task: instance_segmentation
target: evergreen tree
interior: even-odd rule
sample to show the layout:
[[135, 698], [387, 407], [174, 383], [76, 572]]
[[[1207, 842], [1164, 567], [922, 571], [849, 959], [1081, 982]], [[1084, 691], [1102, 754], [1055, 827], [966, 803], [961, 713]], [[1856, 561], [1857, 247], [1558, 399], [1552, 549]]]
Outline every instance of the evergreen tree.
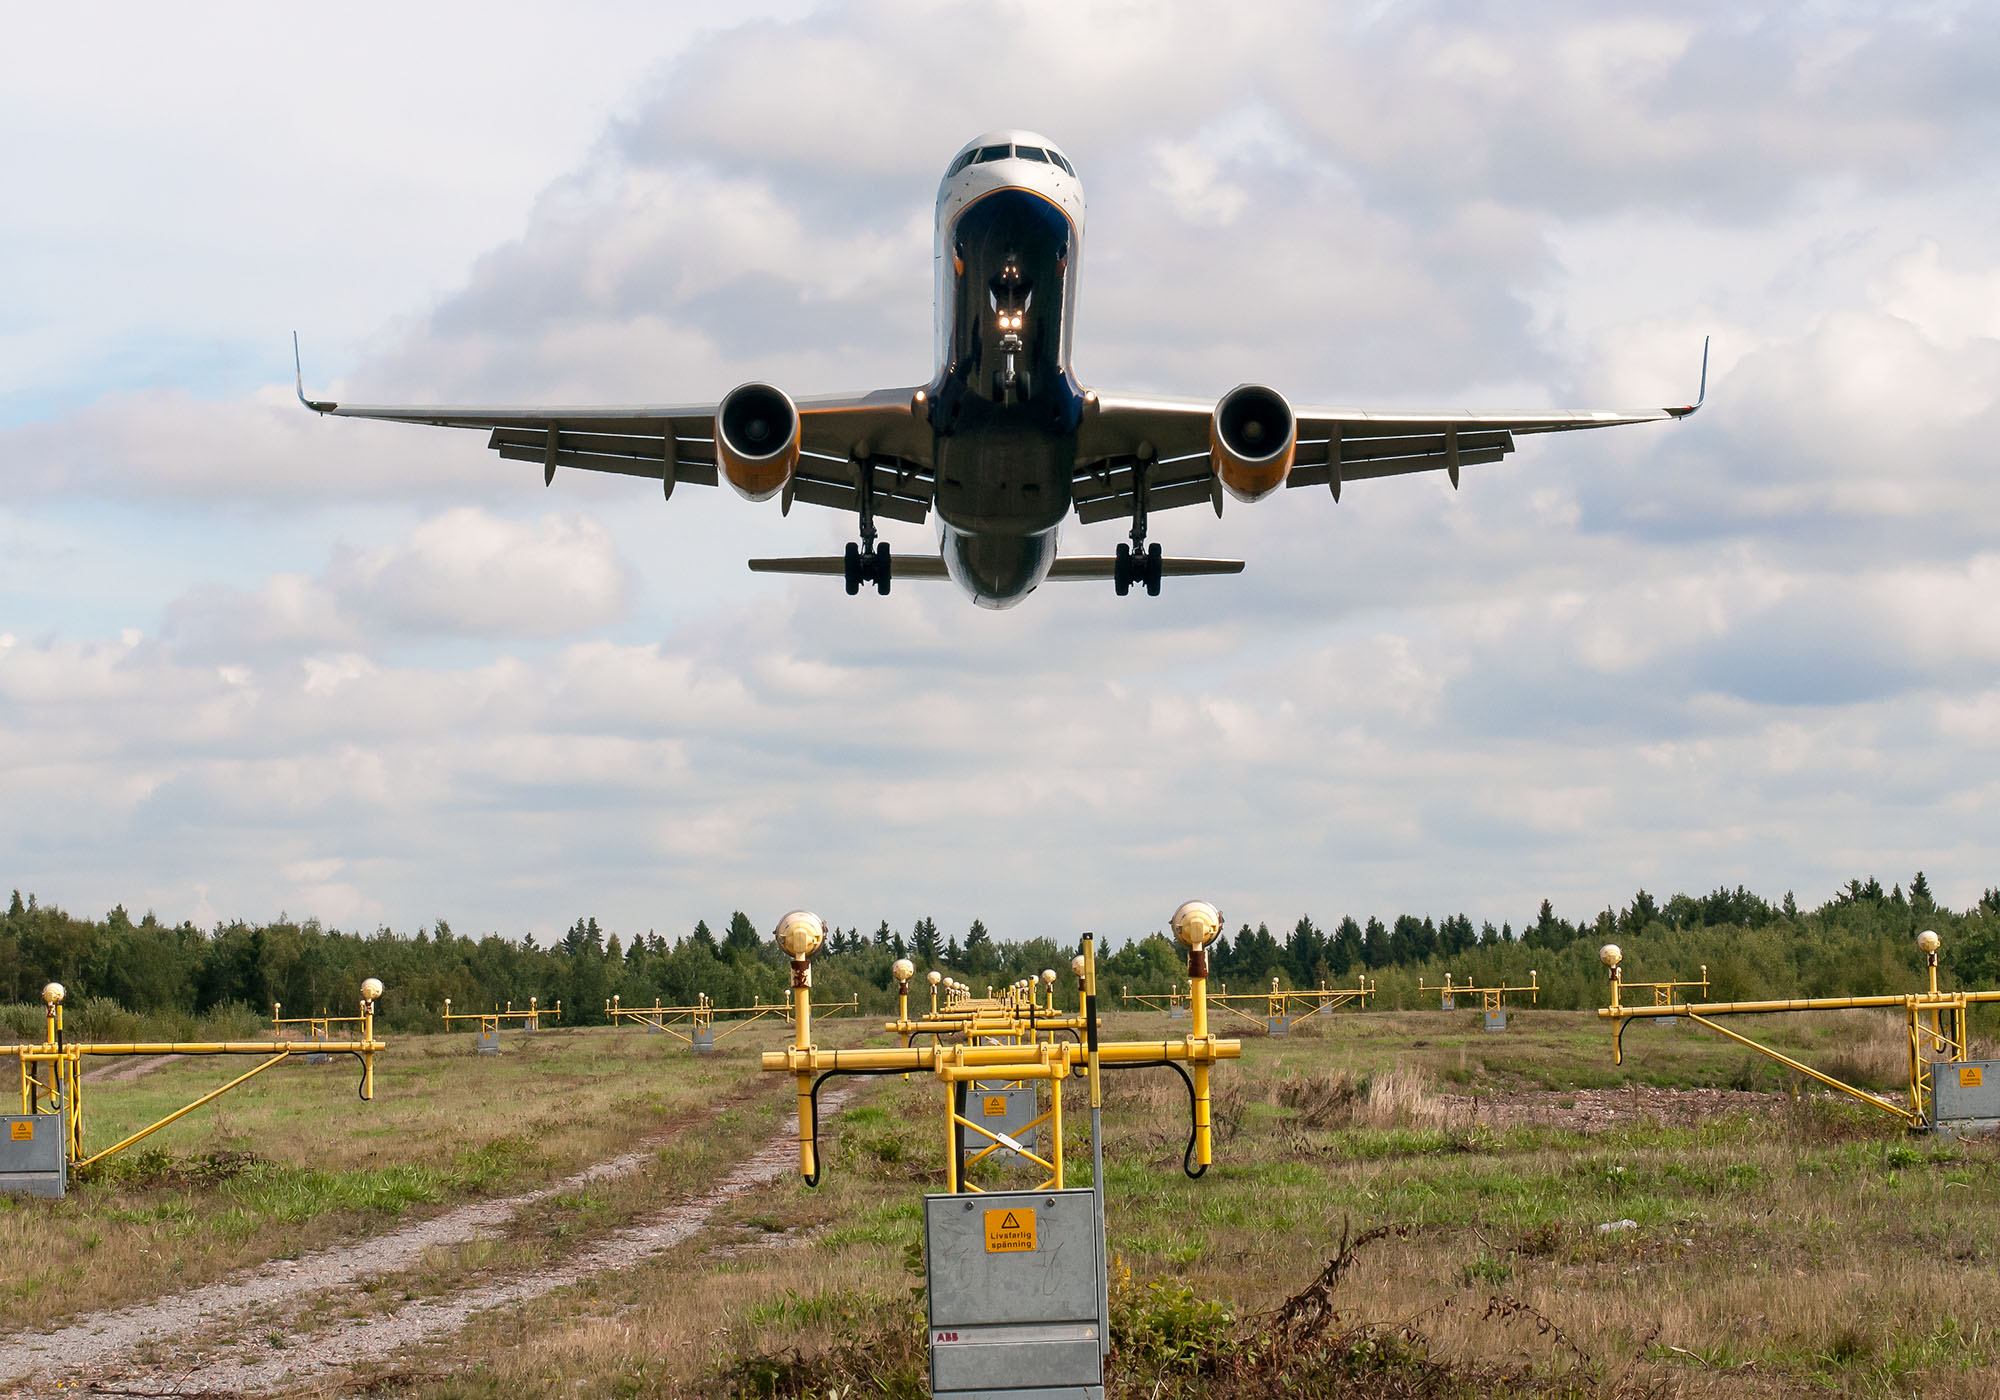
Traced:
[[754, 925], [745, 913], [739, 910], [734, 912], [724, 940], [724, 950], [741, 960], [745, 958], [755, 958], [763, 941]]
[[1350, 914], [1342, 918], [1335, 934], [1329, 942], [1329, 970], [1334, 977], [1345, 978], [1362, 962], [1362, 929]]
[[1288, 938], [1284, 952], [1292, 975], [1301, 986], [1312, 986], [1320, 976], [1322, 964], [1325, 960], [1327, 941], [1323, 933], [1315, 927], [1309, 916], [1301, 915]]
[[1362, 941], [1363, 963], [1371, 970], [1387, 966], [1391, 963], [1389, 932], [1377, 917], [1371, 915], [1365, 924]]
[[982, 921], [975, 918], [971, 924], [964, 947], [965, 965], [969, 971], [984, 973], [994, 970], [998, 965], [993, 952], [993, 943], [989, 933]]
[[917, 959], [927, 966], [935, 966], [939, 961], [943, 950], [940, 945], [938, 932], [934, 920], [926, 916], [917, 921], [913, 927], [912, 943]]
[[687, 941], [691, 944], [703, 949], [712, 956], [719, 952], [718, 944], [704, 920], [698, 920]]
[[1924, 872], [1919, 870], [1913, 878], [1909, 891], [1909, 902], [1912, 909], [1920, 913], [1927, 913], [1935, 908], [1933, 897]]

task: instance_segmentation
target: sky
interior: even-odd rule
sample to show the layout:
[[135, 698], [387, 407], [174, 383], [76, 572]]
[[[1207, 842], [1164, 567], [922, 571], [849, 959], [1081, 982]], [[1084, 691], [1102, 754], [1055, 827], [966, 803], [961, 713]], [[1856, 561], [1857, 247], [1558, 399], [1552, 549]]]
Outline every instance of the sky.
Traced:
[[[1498, 923], [1734, 884], [1816, 905], [1852, 876], [1928, 880], [1956, 907], [2000, 883], [2000, 84], [2000, 9], [1972, 3], [1191, 3], [1028, 0], [526, 5], [352, 3], [334, 25], [263, 5], [44, 7], [14, 15], [0, 65], [0, 847], [9, 884], [82, 914], [151, 909], [169, 921], [316, 917], [335, 926], [547, 934], [586, 914], [625, 934], [808, 906], [839, 925], [984, 922], [1001, 938], [1141, 935], [1199, 896], [1235, 922], [1462, 911]], [[631, 481], [498, 462], [477, 433], [315, 418], [293, 399], [292, 331], [313, 395], [380, 402], [694, 402], [758, 377], [797, 395], [918, 383], [930, 377], [932, 206], [945, 163], [966, 139], [1000, 125], [1043, 131], [1071, 155], [1090, 202], [1074, 353], [1085, 384], [1210, 396], [1255, 381], [1302, 403], [1509, 412], [1688, 403], [1711, 336], [1706, 407], [1691, 420], [1534, 441], [1451, 487], [1426, 475], [1156, 516], [1167, 551], [1248, 559], [1239, 578], [1170, 580], [1157, 600], [1064, 584], [994, 614], [938, 584], [849, 599], [834, 581], [749, 575], [746, 556], [838, 551], [849, 517]], [[1109, 552], [1121, 529], [1070, 525], [1065, 552]], [[899, 553], [933, 548], [928, 526], [888, 525]]]

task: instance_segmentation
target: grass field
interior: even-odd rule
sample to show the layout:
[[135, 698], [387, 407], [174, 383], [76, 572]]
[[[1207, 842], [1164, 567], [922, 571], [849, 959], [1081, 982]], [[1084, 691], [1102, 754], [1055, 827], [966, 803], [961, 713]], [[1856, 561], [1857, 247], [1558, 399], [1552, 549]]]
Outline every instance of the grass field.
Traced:
[[[1186, 1093], [1171, 1073], [1133, 1073], [1107, 1078], [1106, 1188], [1117, 1284], [1120, 1395], [1272, 1394], [1883, 1395], [1992, 1396], [2000, 1385], [2000, 1145], [1908, 1136], [1888, 1116], [1845, 1102], [1793, 1097], [1778, 1068], [1691, 1028], [1635, 1026], [1622, 1070], [1611, 1067], [1608, 1031], [1586, 1013], [1516, 1011], [1505, 1034], [1483, 1033], [1476, 1012], [1341, 1014], [1305, 1022], [1290, 1038], [1246, 1040], [1244, 1059], [1216, 1071], [1217, 1165], [1199, 1182], [1182, 1177]], [[85, 1186], [66, 1203], [0, 1203], [0, 1242], [17, 1262], [4, 1303], [9, 1331], [159, 1292], [467, 1200], [537, 1187], [692, 1120], [699, 1130], [657, 1141], [657, 1171], [540, 1200], [498, 1239], [464, 1247], [325, 1307], [330, 1320], [553, 1262], [677, 1192], [691, 1193], [784, 1124], [790, 1085], [757, 1073], [749, 1049], [779, 1041], [777, 1027], [741, 1050], [698, 1061], [639, 1032], [549, 1032], [498, 1060], [473, 1058], [468, 1037], [402, 1039], [384, 1062], [376, 1104], [356, 1103], [352, 1068], [281, 1069], [160, 1137], [162, 1152]], [[921, 1079], [868, 1080], [829, 1122], [825, 1182], [809, 1191], [793, 1175], [732, 1197], [684, 1247], [517, 1307], [479, 1315], [466, 1330], [364, 1370], [348, 1389], [431, 1400], [525, 1395], [619, 1397], [788, 1387], [818, 1395], [921, 1394], [920, 1273], [912, 1270], [923, 1194], [942, 1183], [941, 1089]], [[1886, 1090], [1901, 1086], [1900, 1030], [1856, 1013], [1771, 1030], [1781, 1045]], [[100, 1143], [217, 1076], [215, 1067], [184, 1062], [93, 1096], [91, 1134]], [[1300, 1292], [1319, 1315], [1316, 1350], [1278, 1346], [1298, 1324], [1268, 1314]], [[1080, 1087], [1072, 1085], [1071, 1184], [1089, 1181]], [[1381, 1229], [1325, 1287], [1310, 1289], [1342, 1239]], [[1164, 1017], [1117, 1015], [1113, 1036], [1167, 1034]], [[866, 1027], [828, 1023], [829, 1036], [858, 1044]]]

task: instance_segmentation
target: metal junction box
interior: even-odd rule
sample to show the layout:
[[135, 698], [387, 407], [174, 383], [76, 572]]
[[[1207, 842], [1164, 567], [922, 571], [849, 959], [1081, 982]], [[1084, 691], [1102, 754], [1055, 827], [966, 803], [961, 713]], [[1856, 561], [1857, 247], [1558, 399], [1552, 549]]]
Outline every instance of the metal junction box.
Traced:
[[1267, 1034], [1274, 1037], [1289, 1035], [1290, 1022], [1283, 1016], [1266, 1016]]
[[1085, 1190], [995, 1192], [924, 1197], [932, 1395], [964, 1400], [1103, 1400], [1103, 1349], [1098, 1308], [1105, 1267], [1095, 1193]]
[[1935, 1126], [1961, 1132], [2000, 1132], [2000, 1061], [1967, 1061], [1960, 1063], [1937, 1063], [1932, 1065]]
[[[1038, 1116], [1038, 1090], [1031, 1084], [974, 1083], [969, 1087], [964, 1117], [989, 1131], [1004, 1134], [1032, 1153], [1039, 1153], [1039, 1128], [1028, 1128]], [[968, 1157], [992, 1146], [993, 1150], [987, 1160], [1017, 1164], [1026, 1162], [1019, 1154], [1004, 1145], [996, 1146], [978, 1133], [966, 1132], [964, 1136]]]
[[1489, 1032], [1505, 1032], [1507, 1019], [1505, 1007], [1489, 1008], [1484, 1012], [1484, 1029]]
[[477, 1053], [483, 1055], [496, 1055], [500, 1054], [498, 1031], [481, 1031], [478, 1035]]
[[0, 1117], [6, 1128], [0, 1132], [0, 1191], [61, 1199], [66, 1195], [67, 1163], [63, 1140], [63, 1114], [39, 1114]]
[[692, 1031], [690, 1046], [691, 1053], [698, 1055], [714, 1054], [715, 1048], [714, 1032], [711, 1026], [700, 1026]]

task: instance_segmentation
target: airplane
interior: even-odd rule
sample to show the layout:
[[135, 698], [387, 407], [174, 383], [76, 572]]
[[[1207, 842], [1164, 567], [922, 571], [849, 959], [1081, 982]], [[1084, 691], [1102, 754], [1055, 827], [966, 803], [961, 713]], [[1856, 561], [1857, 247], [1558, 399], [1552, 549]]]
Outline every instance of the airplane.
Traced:
[[[318, 414], [485, 430], [501, 459], [541, 463], [546, 486], [561, 466], [658, 479], [668, 499], [681, 482], [714, 487], [720, 478], [753, 503], [777, 497], [786, 515], [795, 501], [857, 513], [859, 538], [837, 556], [748, 560], [753, 572], [842, 576], [850, 596], [867, 584], [888, 595], [892, 579], [950, 578], [981, 607], [1010, 608], [1046, 580], [1111, 579], [1118, 595], [1159, 593], [1163, 577], [1241, 572], [1242, 561], [1168, 557], [1148, 537], [1152, 513], [1207, 502], [1220, 517], [1226, 497], [1254, 503], [1286, 487], [1326, 486], [1336, 503], [1352, 481], [1443, 469], [1456, 489], [1462, 467], [1501, 460], [1520, 436], [1686, 418], [1705, 400], [1707, 342], [1696, 402], [1652, 411], [1471, 414], [1293, 407], [1277, 389], [1246, 382], [1211, 400], [1086, 387], [1070, 364], [1086, 208], [1080, 179], [1063, 150], [1025, 129], [988, 132], [961, 148], [948, 165], [935, 207], [935, 373], [922, 385], [795, 399], [771, 383], [746, 382], [714, 403], [612, 407], [472, 407], [352, 405], [306, 398], [294, 335], [298, 398]], [[1080, 523], [1129, 518], [1130, 536], [1113, 557], [1061, 557], [1059, 530], [1073, 510]], [[876, 533], [879, 518], [920, 523], [935, 515], [938, 555], [896, 557]]]

